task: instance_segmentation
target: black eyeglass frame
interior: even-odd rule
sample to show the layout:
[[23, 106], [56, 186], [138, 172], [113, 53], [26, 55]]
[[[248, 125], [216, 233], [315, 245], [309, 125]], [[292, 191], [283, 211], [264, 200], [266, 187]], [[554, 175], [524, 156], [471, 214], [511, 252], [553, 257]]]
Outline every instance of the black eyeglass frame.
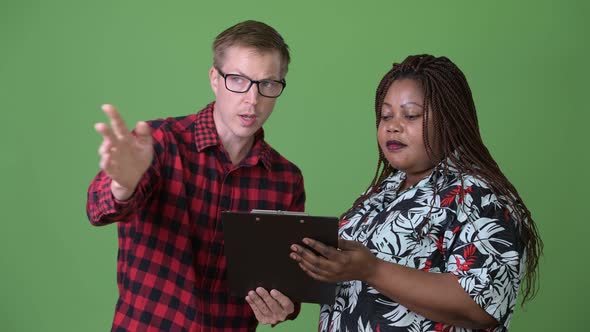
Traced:
[[[286, 79], [278, 80], [271, 80], [267, 79], [261, 80], [253, 80], [245, 76], [237, 74], [227, 74], [222, 72], [219, 68], [215, 67], [218, 72], [224, 79], [226, 89], [232, 92], [237, 93], [247, 93], [251, 88], [253, 84], [256, 84], [258, 93], [263, 96], [269, 98], [278, 98], [282, 93], [286, 87]], [[280, 92], [277, 96], [269, 96], [262, 93], [259, 84], [263, 82], [268, 82], [266, 81], [270, 81], [278, 83], [282, 85], [282, 88]], [[249, 81], [250, 83], [245, 91], [237, 91], [230, 89], [227, 85], [227, 77], [240, 77], [245, 79]]]

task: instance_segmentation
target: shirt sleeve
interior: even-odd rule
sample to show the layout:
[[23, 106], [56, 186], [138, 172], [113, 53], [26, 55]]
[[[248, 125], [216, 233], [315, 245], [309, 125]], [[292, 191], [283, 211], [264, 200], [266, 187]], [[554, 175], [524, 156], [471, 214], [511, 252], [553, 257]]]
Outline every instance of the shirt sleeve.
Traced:
[[447, 229], [445, 236], [449, 244], [447, 251], [447, 271], [455, 276], [461, 286], [473, 300], [502, 325], [506, 326], [515, 307], [524, 264], [523, 250], [519, 249], [517, 232], [514, 220], [508, 210], [495, 199], [493, 193], [480, 197], [469, 197], [465, 204], [461, 205], [457, 214], [457, 221]]
[[297, 173], [297, 180], [294, 187], [294, 191], [293, 200], [291, 205], [288, 211], [303, 212], [305, 211], [305, 207], [306, 195], [305, 193], [303, 177], [301, 173]]
[[164, 154], [164, 135], [161, 130], [152, 128], [152, 137], [154, 141], [154, 157], [150, 166], [144, 174], [131, 198], [125, 201], [120, 201], [114, 198], [110, 188], [112, 181], [102, 169], [95, 177], [89, 186], [87, 194], [87, 202], [86, 209], [88, 218], [91, 224], [95, 226], [102, 226], [119, 221], [127, 221], [145, 204], [154, 188], [158, 184], [160, 164], [160, 159]]

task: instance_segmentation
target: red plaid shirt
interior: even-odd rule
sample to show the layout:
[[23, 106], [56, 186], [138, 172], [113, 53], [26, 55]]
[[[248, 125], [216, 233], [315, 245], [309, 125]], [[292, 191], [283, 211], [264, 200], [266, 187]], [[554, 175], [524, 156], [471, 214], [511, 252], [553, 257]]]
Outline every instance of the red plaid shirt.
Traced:
[[303, 211], [305, 199], [303, 180], [300, 170], [271, 147], [264, 141], [262, 128], [255, 136], [255, 142], [248, 156], [237, 167], [232, 164], [219, 139], [213, 119], [213, 102], [197, 114], [148, 122], [151, 127], [154, 141], [154, 159], [151, 166], [141, 180], [132, 198], [126, 202], [115, 201], [110, 190], [111, 180], [101, 170], [88, 189], [87, 213], [91, 224], [99, 226], [118, 221], [119, 244], [117, 270], [117, 278], [119, 293], [112, 331], [255, 331], [257, 321], [250, 307], [244, 299], [230, 296], [226, 279], [226, 259], [223, 253], [224, 246], [220, 212], [225, 210], [246, 211], [253, 209], [272, 209], [290, 211]]

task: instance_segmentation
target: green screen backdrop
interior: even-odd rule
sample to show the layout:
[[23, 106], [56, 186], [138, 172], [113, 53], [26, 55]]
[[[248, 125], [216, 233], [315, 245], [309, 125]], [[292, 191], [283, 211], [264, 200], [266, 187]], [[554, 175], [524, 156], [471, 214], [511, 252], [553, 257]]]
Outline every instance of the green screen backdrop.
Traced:
[[[426, 53], [448, 56], [464, 71], [473, 90], [484, 140], [507, 176], [515, 184], [533, 214], [545, 242], [545, 253], [541, 262], [541, 289], [536, 299], [514, 313], [511, 331], [581, 331], [587, 329], [588, 268], [585, 241], [590, 232], [587, 214], [583, 207], [588, 197], [588, 106], [590, 5], [583, 1], [198, 1], [138, 1], [0, 0], [0, 108], [2, 113], [0, 180], [0, 331], [109, 331], [116, 297], [116, 227], [91, 228], [85, 214], [86, 188], [98, 169], [97, 148], [101, 138], [93, 131], [93, 124], [104, 119], [99, 107], [103, 102], [116, 104], [128, 122], [193, 113], [213, 99], [207, 76], [212, 60], [210, 45], [217, 33], [244, 19], [262, 20], [277, 28], [291, 47], [293, 59], [286, 88], [265, 128], [269, 143], [302, 168], [308, 195], [307, 212], [322, 215], [338, 215], [346, 209], [371, 180], [377, 160], [373, 108], [374, 92], [380, 79], [393, 62], [399, 62], [409, 54]], [[298, 320], [281, 324], [271, 331], [316, 331], [319, 306], [305, 304]]]

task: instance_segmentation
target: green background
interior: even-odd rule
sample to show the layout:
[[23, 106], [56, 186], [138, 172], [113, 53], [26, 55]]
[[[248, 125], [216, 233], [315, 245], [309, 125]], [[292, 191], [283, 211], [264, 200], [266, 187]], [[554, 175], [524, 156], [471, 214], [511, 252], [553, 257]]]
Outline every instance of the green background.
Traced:
[[[287, 88], [265, 128], [269, 142], [303, 169], [308, 196], [307, 208], [310, 213], [335, 216], [346, 209], [372, 178], [377, 159], [373, 109], [374, 91], [382, 75], [396, 62], [408, 55], [425, 52], [450, 57], [466, 74], [475, 98], [484, 139], [498, 163], [518, 189], [533, 214], [545, 243], [545, 254], [541, 261], [541, 288], [538, 296], [523, 309], [518, 308], [511, 325], [513, 331], [582, 331], [587, 324], [588, 270], [586, 243], [590, 230], [586, 211], [582, 210], [588, 196], [588, 131], [589, 23], [590, 5], [583, 1], [412, 1], [332, 1], [134, 1], [0, 0], [0, 107], [1, 111], [0, 164], [0, 331], [108, 331], [116, 298], [116, 227], [93, 228], [87, 222], [85, 212], [86, 187], [98, 169], [97, 148], [101, 138], [93, 131], [93, 123], [103, 120], [100, 104], [115, 103], [129, 123], [144, 119], [181, 115], [196, 111], [213, 99], [207, 76], [211, 63], [210, 43], [219, 32], [240, 20], [255, 19], [267, 22], [281, 32], [293, 51]], [[305, 304], [298, 320], [279, 325], [272, 331], [311, 331], [317, 328], [318, 306]]]

